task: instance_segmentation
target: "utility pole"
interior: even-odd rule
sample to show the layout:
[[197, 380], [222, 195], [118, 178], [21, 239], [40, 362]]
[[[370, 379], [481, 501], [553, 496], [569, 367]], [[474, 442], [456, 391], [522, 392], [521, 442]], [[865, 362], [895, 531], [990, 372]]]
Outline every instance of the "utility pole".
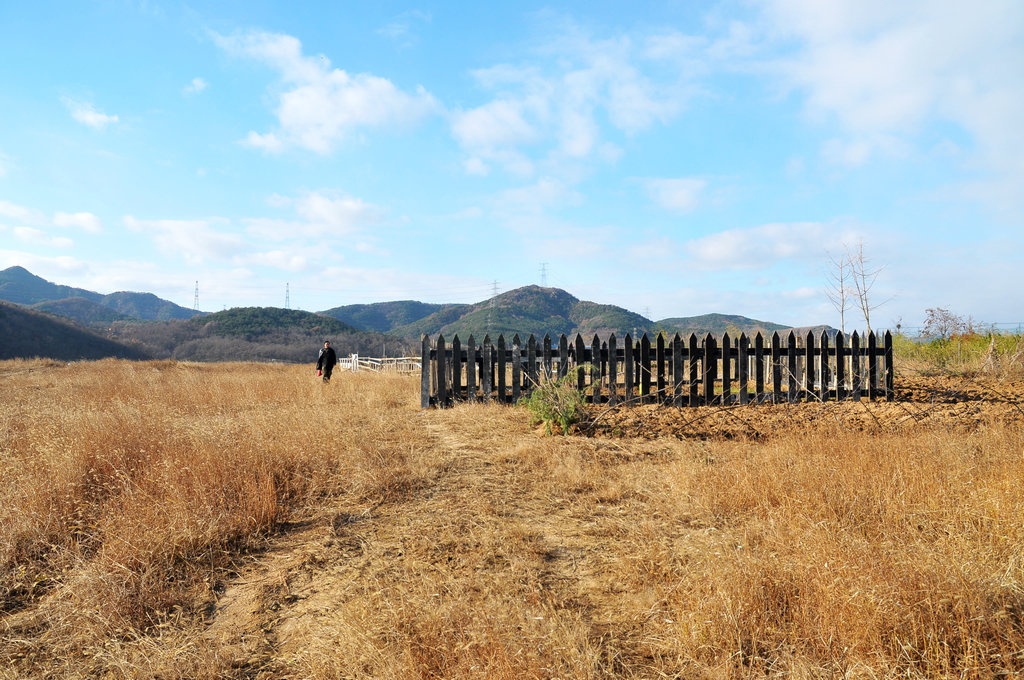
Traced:
[[193, 310], [198, 312], [199, 302], [199, 284], [197, 279], [195, 283], [194, 303]]

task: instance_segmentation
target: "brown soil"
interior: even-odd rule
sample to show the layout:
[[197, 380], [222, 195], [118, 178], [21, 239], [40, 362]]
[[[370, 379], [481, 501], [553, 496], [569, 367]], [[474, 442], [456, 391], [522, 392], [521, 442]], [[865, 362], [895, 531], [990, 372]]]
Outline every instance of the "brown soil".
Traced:
[[594, 408], [589, 413], [589, 421], [580, 428], [582, 433], [596, 436], [653, 439], [667, 437], [682, 439], [713, 440], [744, 438], [765, 439], [811, 427], [828, 426], [860, 431], [899, 432], [924, 425], [969, 431], [989, 423], [1024, 423], [1024, 382], [981, 381], [969, 378], [932, 377], [911, 377], [896, 379], [896, 398], [894, 402], [878, 401], [811, 402], [797, 403], [698, 407], [694, 408], [659, 405], [634, 405]]

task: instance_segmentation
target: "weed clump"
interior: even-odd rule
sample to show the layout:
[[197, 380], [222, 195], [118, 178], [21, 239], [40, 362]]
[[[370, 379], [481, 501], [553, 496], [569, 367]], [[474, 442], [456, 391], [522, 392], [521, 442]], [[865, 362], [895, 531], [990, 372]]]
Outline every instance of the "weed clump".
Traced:
[[547, 434], [551, 435], [553, 423], [561, 428], [562, 434], [568, 434], [571, 426], [580, 422], [585, 412], [586, 403], [584, 394], [574, 385], [574, 376], [567, 376], [560, 379], [543, 379], [528, 396], [520, 399], [519, 404], [526, 407], [531, 416], [530, 424], [534, 426], [543, 423]]

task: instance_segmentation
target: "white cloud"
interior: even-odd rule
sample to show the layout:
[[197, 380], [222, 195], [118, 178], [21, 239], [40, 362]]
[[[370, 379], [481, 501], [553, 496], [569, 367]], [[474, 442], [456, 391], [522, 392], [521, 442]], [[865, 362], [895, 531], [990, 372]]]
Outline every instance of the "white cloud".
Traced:
[[377, 33], [390, 39], [400, 48], [408, 48], [413, 46], [419, 41], [413, 30], [413, 22], [430, 23], [432, 18], [429, 13], [418, 10], [411, 10], [402, 13], [389, 23], [377, 30]]
[[117, 115], [108, 115], [97, 110], [93, 104], [64, 97], [61, 100], [71, 114], [73, 119], [81, 123], [98, 130], [103, 130], [110, 124], [118, 122], [119, 119]]
[[546, 177], [531, 185], [508, 189], [500, 193], [497, 200], [498, 207], [508, 213], [518, 214], [527, 213], [539, 213], [551, 208], [558, 208], [568, 205], [577, 205], [582, 202], [582, 196], [577, 192], [558, 179]]
[[312, 233], [329, 233], [337, 235], [349, 234], [380, 220], [383, 212], [380, 208], [356, 198], [346, 196], [332, 197], [314, 191], [296, 200], [295, 208], [297, 213], [308, 222]]
[[277, 153], [283, 150], [285, 146], [283, 142], [273, 133], [267, 133], [262, 135], [251, 130], [242, 142], [243, 145], [255, 148], [263, 149], [272, 153]]
[[183, 93], [186, 95], [194, 95], [203, 92], [209, 85], [207, 81], [200, 77], [196, 77], [187, 85], [183, 89]]
[[73, 241], [65, 237], [54, 237], [42, 230], [29, 227], [14, 227], [12, 232], [16, 238], [23, 242], [46, 247], [61, 248], [69, 248], [73, 246]]
[[275, 195], [268, 200], [275, 207], [292, 207], [299, 219], [252, 218], [244, 220], [247, 232], [253, 236], [274, 241], [299, 238], [319, 238], [346, 237], [360, 232], [384, 219], [385, 211], [380, 207], [357, 198], [320, 192], [311, 192], [296, 198], [291, 198]]
[[293, 272], [300, 272], [308, 269], [311, 260], [305, 255], [285, 250], [273, 250], [249, 255], [238, 259], [239, 264], [263, 266]]
[[677, 78], [657, 80], [642, 69], [645, 60], [664, 58], [665, 49], [635, 47], [629, 38], [595, 39], [570, 26], [531, 56], [544, 66], [501, 64], [472, 72], [480, 87], [495, 94], [493, 100], [451, 115], [452, 135], [467, 153], [515, 172], [532, 169], [533, 162], [524, 163], [523, 147], [532, 147], [545, 156], [548, 165], [596, 157], [612, 163], [617, 157], [603, 137], [611, 131], [632, 136], [680, 113], [692, 91]]
[[39, 215], [37, 212], [5, 200], [0, 200], [0, 217], [4, 217], [25, 222], [39, 222]]
[[97, 216], [87, 212], [72, 213], [58, 212], [54, 214], [53, 223], [59, 227], [71, 227], [78, 228], [90, 233], [98, 233], [102, 231], [102, 224], [100, 220]]
[[174, 220], [170, 219], [152, 220], [140, 220], [127, 215], [124, 219], [125, 226], [134, 231], [149, 235], [165, 254], [173, 256], [182, 256], [189, 264], [198, 264], [210, 259], [219, 260], [228, 260], [245, 252], [247, 244], [238, 234], [216, 231], [209, 220]]
[[668, 210], [678, 213], [688, 213], [697, 207], [700, 197], [707, 185], [706, 180], [695, 178], [649, 178], [642, 181], [651, 199], [660, 206]]
[[685, 244], [685, 249], [693, 265], [703, 269], [726, 270], [745, 270], [766, 269], [786, 260], [827, 261], [828, 251], [843, 252], [845, 243], [855, 243], [858, 237], [852, 226], [817, 222], [767, 224], [751, 228], [730, 229], [693, 240]]
[[477, 157], [471, 157], [462, 162], [466, 173], [470, 175], [485, 176], [489, 174], [490, 170], [489, 166], [484, 161]]
[[851, 139], [830, 141], [822, 153], [846, 164], [864, 162], [873, 151], [891, 152], [902, 147], [886, 143], [895, 136], [911, 140], [934, 124], [954, 124], [971, 136], [976, 160], [980, 160], [998, 176], [990, 185], [995, 194], [1008, 195], [1015, 183], [1018, 206], [1024, 179], [1024, 128], [1019, 123], [1024, 97], [1019, 65], [1024, 59], [1024, 4], [1013, 0], [989, 0], [979, 6], [947, 0], [911, 0], [895, 3], [884, 0], [838, 0], [824, 4], [815, 0], [770, 0], [762, 4], [766, 30], [782, 45], [794, 38], [798, 49], [767, 64], [789, 89], [806, 94], [806, 110], [816, 121], [836, 120]]
[[264, 133], [250, 132], [246, 140], [247, 145], [278, 151], [287, 146], [295, 146], [323, 154], [329, 153], [357, 129], [409, 125], [439, 108], [435, 99], [421, 87], [411, 94], [400, 90], [390, 80], [369, 74], [350, 74], [343, 70], [331, 68], [329, 60], [324, 56], [311, 57], [303, 55], [300, 40], [287, 35], [253, 32], [229, 37], [215, 35], [215, 42], [228, 53], [261, 61], [278, 72], [282, 91], [277, 97], [276, 115], [279, 123], [279, 132]]

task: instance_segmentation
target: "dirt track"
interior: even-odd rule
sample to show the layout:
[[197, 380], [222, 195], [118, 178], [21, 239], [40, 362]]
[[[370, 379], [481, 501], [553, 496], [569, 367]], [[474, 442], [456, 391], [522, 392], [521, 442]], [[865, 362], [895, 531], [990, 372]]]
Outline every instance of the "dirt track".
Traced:
[[942, 377], [915, 377], [896, 379], [896, 401], [863, 401], [795, 403], [693, 408], [653, 405], [593, 409], [590, 414], [592, 422], [582, 430], [600, 437], [705, 439], [768, 438], [808, 427], [829, 426], [859, 431], [901, 431], [920, 426], [939, 426], [947, 429], [972, 430], [985, 423], [1024, 423], [1024, 382], [1002, 382]]

